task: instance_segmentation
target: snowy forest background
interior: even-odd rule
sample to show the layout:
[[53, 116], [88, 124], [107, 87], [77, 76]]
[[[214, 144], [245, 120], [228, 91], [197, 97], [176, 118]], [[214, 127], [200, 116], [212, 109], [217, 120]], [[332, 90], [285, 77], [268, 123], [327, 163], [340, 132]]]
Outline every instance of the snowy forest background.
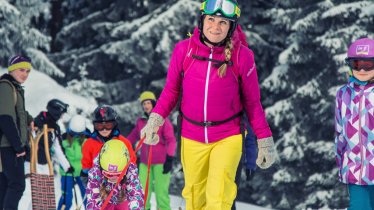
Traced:
[[[265, 0], [247, 1], [241, 0], [242, 16], [239, 21], [246, 33], [249, 43], [255, 54], [262, 94], [262, 101], [273, 133], [280, 159], [276, 165], [266, 170], [257, 170], [254, 178], [247, 182], [243, 172], [243, 180], [239, 187], [238, 200], [277, 209], [342, 208], [347, 206], [346, 188], [337, 182], [337, 172], [334, 159], [334, 101], [336, 89], [347, 81], [346, 73], [348, 69], [344, 65], [347, 47], [351, 41], [364, 36], [374, 37], [374, 1], [322, 0]], [[175, 43], [187, 37], [187, 33], [192, 31], [197, 22], [200, 1], [186, 0], [6, 0], [0, 0], [0, 62], [2, 67], [6, 67], [8, 58], [15, 53], [23, 53], [32, 58], [34, 69], [51, 77], [69, 91], [86, 98], [93, 98], [96, 104], [105, 103], [114, 105], [121, 117], [121, 128], [126, 136], [141, 112], [137, 98], [143, 90], [153, 90], [158, 97], [164, 85], [170, 55]], [[180, 195], [183, 183], [183, 174], [175, 172], [171, 192]], [[73, 112], [81, 112], [88, 117], [93, 110], [81, 110], [75, 105]], [[175, 122], [176, 112], [169, 117]]]

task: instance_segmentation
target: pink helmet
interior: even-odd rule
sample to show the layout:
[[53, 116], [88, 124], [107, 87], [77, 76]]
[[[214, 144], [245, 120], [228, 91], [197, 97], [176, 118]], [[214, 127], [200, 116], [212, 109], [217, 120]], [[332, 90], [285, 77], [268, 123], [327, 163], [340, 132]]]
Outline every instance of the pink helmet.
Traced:
[[347, 57], [350, 58], [374, 58], [374, 40], [369, 38], [363, 38], [355, 41], [351, 44], [348, 50]]

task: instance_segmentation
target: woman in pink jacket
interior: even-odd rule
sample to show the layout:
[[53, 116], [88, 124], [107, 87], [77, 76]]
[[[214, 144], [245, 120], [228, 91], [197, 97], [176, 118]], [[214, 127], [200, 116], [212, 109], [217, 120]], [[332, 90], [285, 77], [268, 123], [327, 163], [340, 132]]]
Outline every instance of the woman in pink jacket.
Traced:
[[141, 136], [146, 136], [146, 144], [156, 144], [158, 140], [157, 131], [176, 104], [181, 94], [180, 110], [182, 118], [181, 129], [181, 157], [185, 180], [185, 184], [182, 194], [186, 201], [186, 209], [200, 209], [213, 210], [230, 209], [237, 192], [237, 188], [234, 181], [237, 167], [242, 153], [242, 136], [240, 130], [240, 118], [242, 111], [246, 112], [251, 126], [258, 139], [258, 157], [256, 161], [260, 168], [268, 168], [273, 164], [276, 154], [271, 131], [267, 122], [260, 100], [260, 94], [256, 68], [252, 51], [241, 43], [240, 38], [241, 34], [236, 30], [237, 20], [240, 15], [240, 10], [236, 1], [206, 0], [202, 4], [200, 9], [202, 13], [200, 17], [199, 24], [191, 38], [180, 42], [176, 45], [171, 58], [165, 86], [156, 106], [153, 110], [146, 125], [141, 132]]
[[[159, 142], [151, 147], [152, 151], [152, 156], [150, 170], [148, 195], [154, 192], [156, 197], [157, 209], [166, 210], [171, 210], [170, 206], [169, 187], [171, 175], [172, 163], [174, 158], [176, 147], [176, 139], [174, 135], [174, 130], [170, 120], [166, 118], [164, 123], [157, 132], [160, 139]], [[130, 140], [132, 144], [135, 144], [137, 140], [140, 140], [140, 130], [146, 125], [149, 115], [156, 104], [156, 98], [153, 92], [148, 91], [144, 91], [139, 98], [145, 114], [137, 120], [135, 127], [131, 132], [127, 138]], [[146, 185], [148, 167], [147, 169], [149, 145], [145, 145], [141, 147], [139, 170], [139, 179], [144, 189]], [[145, 209], [151, 209], [150, 200], [150, 196], [148, 196]]]

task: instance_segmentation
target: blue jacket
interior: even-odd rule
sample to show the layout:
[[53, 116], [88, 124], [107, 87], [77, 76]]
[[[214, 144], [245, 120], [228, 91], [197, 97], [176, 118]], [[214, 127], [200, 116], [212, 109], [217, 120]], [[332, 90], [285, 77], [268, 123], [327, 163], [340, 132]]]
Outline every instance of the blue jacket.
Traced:
[[256, 137], [253, 131], [250, 127], [246, 127], [248, 132], [245, 139], [245, 164], [247, 169], [254, 170], [256, 169], [256, 161], [258, 153], [258, 151], [256, 143]]

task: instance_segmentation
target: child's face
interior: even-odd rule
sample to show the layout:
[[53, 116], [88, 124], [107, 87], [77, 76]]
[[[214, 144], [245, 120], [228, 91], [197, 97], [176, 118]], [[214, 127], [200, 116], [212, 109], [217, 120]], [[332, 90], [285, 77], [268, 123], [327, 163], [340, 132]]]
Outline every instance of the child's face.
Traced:
[[106, 137], [108, 137], [110, 135], [116, 124], [116, 122], [112, 121], [108, 121], [110, 122], [95, 122], [94, 125], [95, 130], [97, 130], [101, 136]]
[[148, 114], [152, 111], [153, 107], [153, 105], [151, 101], [152, 100], [145, 100], [142, 104], [142, 105], [144, 112], [146, 112]]
[[349, 58], [351, 59], [347, 59], [346, 61], [348, 65], [352, 70], [353, 76], [357, 79], [364, 82], [367, 81], [372, 80], [374, 77], [374, 58]]
[[112, 183], [116, 183], [121, 173], [122, 172], [118, 172], [112, 173], [114, 172], [108, 172], [104, 170], [102, 170], [102, 174], [106, 177], [108, 182]]
[[29, 75], [30, 71], [30, 69], [19, 68], [21, 69], [14, 70], [10, 72], [10, 74], [18, 83], [23, 84], [27, 79]]
[[372, 69], [369, 71], [364, 71], [362, 68], [361, 70], [357, 71], [359, 70], [353, 70], [353, 76], [359, 80], [362, 81], [368, 81], [374, 78], [374, 69]]

